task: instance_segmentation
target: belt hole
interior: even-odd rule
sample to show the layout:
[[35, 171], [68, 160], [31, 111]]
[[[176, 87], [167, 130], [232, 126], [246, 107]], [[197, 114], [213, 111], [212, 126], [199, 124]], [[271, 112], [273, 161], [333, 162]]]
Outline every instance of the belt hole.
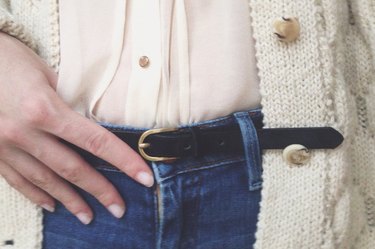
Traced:
[[5, 240], [3, 245], [14, 245], [14, 241], [12, 240]]
[[190, 150], [192, 146], [190, 145], [192, 144], [185, 144], [183, 147], [183, 148], [185, 151]]
[[222, 140], [218, 140], [218, 145], [220, 146], [224, 146], [225, 144], [225, 140], [221, 139]]

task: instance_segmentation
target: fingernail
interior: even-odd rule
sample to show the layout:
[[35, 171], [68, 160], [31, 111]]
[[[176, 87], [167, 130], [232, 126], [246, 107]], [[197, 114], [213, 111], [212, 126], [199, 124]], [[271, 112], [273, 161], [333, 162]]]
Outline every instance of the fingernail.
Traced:
[[113, 204], [107, 207], [110, 212], [117, 218], [121, 218], [124, 214], [125, 212], [125, 208], [124, 208], [117, 204]]
[[54, 212], [55, 210], [56, 209], [48, 204], [44, 204], [40, 206], [50, 212]]
[[88, 214], [84, 213], [79, 213], [76, 215], [79, 220], [84, 224], [86, 225], [90, 223], [92, 219]]
[[142, 172], [144, 171], [140, 172], [136, 175], [136, 179], [141, 183], [148, 187], [149, 187], [153, 186], [154, 182], [154, 178], [150, 173], [146, 172]]

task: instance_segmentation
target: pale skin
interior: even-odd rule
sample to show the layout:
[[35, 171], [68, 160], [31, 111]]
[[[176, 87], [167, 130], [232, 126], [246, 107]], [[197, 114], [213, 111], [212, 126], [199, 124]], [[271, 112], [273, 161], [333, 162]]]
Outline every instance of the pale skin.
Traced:
[[[103, 176], [85, 161], [75, 152], [59, 142], [60, 138], [78, 146], [107, 161], [135, 180], [150, 188], [154, 183], [152, 171], [143, 158], [126, 144], [104, 128], [74, 111], [56, 94], [57, 74], [36, 54], [20, 41], [0, 31], [0, 175], [13, 187], [34, 203], [52, 212], [58, 199], [61, 203], [84, 224], [90, 223], [93, 218], [93, 213], [90, 207], [72, 187], [69, 182], [91, 194], [117, 218], [123, 217], [125, 210], [125, 202], [113, 185]], [[147, 172], [144, 184], [139, 177], [140, 172]]]

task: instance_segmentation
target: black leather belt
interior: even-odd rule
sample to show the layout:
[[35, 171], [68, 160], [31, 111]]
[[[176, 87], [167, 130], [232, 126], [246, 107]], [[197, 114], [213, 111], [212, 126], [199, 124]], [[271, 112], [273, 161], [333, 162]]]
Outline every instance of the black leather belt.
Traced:
[[[159, 161], [190, 156], [198, 156], [213, 152], [237, 152], [243, 150], [243, 143], [239, 125], [237, 124], [217, 127], [202, 127], [198, 126], [178, 129], [172, 128], [150, 129], [145, 132], [109, 130], [126, 143], [134, 150], [141, 154], [146, 160], [153, 161]], [[290, 128], [263, 128], [260, 123], [255, 123], [260, 149], [283, 149], [291, 144], [300, 144], [309, 149], [332, 149], [341, 144], [344, 138], [341, 133], [331, 127], [312, 127]], [[82, 155], [88, 153], [79, 148], [68, 143], [73, 148]]]

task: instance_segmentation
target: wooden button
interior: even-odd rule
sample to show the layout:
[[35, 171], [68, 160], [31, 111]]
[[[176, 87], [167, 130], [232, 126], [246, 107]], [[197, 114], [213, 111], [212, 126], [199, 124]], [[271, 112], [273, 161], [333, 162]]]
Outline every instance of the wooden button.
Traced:
[[274, 28], [274, 32], [277, 37], [280, 41], [287, 42], [292, 42], [296, 40], [299, 37], [300, 33], [300, 26], [299, 22], [297, 18], [293, 17], [288, 18], [282, 17], [282, 18], [275, 20], [273, 24]]
[[144, 68], [145, 66], [146, 68], [149, 64], [149, 58], [146, 56], [141, 56], [139, 60], [139, 65]]

